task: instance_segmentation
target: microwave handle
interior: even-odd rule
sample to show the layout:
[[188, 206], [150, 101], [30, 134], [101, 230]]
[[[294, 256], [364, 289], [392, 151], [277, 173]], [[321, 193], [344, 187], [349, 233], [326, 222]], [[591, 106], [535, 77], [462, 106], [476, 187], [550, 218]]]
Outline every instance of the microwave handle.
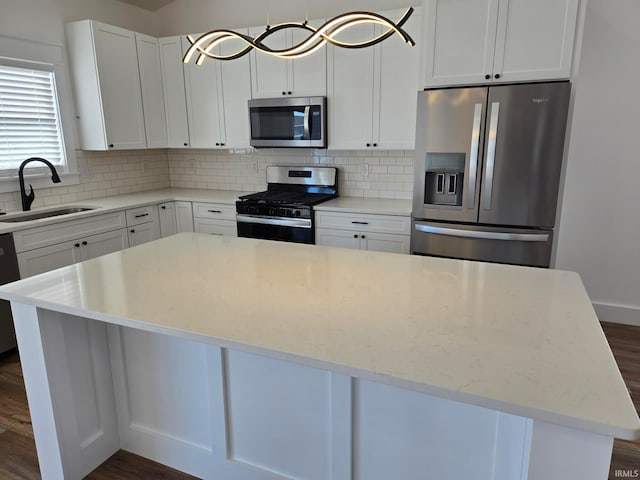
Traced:
[[306, 106], [304, 112], [304, 139], [306, 140], [310, 140], [310, 112], [311, 108], [310, 106]]

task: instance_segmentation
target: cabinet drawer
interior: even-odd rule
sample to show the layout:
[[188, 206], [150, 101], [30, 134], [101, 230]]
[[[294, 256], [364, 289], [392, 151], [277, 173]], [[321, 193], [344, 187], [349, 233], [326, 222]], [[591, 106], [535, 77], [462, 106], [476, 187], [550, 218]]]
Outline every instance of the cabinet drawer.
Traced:
[[232, 236], [237, 237], [237, 225], [235, 220], [223, 220], [211, 219], [195, 218], [194, 220], [195, 232], [217, 235]]
[[363, 214], [349, 213], [320, 212], [315, 212], [316, 228], [326, 228], [365, 232], [391, 233], [395, 234], [410, 235], [410, 227], [411, 221], [410, 217], [391, 215]]
[[118, 229], [126, 227], [125, 212], [116, 212], [107, 214], [74, 220], [43, 226], [16, 232], [14, 232], [14, 241], [17, 253], [76, 239], [81, 237]]
[[195, 218], [203, 218], [234, 220], [235, 223], [236, 213], [236, 208], [235, 204], [205, 203], [194, 203], [193, 206]]
[[156, 221], [158, 218], [157, 205], [150, 205], [147, 206], [126, 210], [126, 216], [127, 226], [133, 226], [145, 223]]

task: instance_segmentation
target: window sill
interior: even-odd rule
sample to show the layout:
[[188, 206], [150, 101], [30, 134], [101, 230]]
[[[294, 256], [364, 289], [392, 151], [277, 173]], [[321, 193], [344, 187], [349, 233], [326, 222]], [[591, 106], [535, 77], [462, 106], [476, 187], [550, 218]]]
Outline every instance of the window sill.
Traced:
[[[42, 174], [25, 176], [24, 181], [26, 190], [29, 191], [29, 183], [33, 186], [34, 190], [41, 188], [50, 188], [67, 187], [72, 185], [76, 185], [80, 183], [79, 173], [61, 173], [60, 175], [61, 183], [53, 183], [51, 180], [51, 174]], [[17, 176], [13, 177], [8, 177], [0, 178], [0, 193], [16, 192], [20, 191], [19, 181]]]

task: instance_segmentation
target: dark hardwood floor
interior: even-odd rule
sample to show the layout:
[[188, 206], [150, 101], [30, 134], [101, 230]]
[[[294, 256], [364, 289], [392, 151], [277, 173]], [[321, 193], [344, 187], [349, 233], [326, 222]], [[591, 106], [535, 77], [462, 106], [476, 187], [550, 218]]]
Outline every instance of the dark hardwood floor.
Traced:
[[[0, 359], [0, 479], [24, 480], [40, 479], [36, 451], [18, 355], [12, 354]], [[602, 323], [603, 328], [637, 410], [640, 410], [640, 327], [635, 327], [606, 323]], [[138, 456], [120, 450], [86, 478], [96, 480], [155, 479], [164, 480], [194, 478]], [[628, 471], [640, 470], [640, 442], [631, 442], [615, 440], [609, 479], [624, 478], [624, 473], [616, 475], [616, 470]]]
[[[602, 323], [603, 329], [636, 408], [640, 413], [640, 327], [634, 327], [610, 323]], [[632, 473], [637, 477], [636, 471], [640, 472], [640, 441], [632, 442], [619, 440], [615, 440], [610, 471], [609, 480], [625, 478], [624, 473]], [[623, 470], [616, 475], [617, 470]]]

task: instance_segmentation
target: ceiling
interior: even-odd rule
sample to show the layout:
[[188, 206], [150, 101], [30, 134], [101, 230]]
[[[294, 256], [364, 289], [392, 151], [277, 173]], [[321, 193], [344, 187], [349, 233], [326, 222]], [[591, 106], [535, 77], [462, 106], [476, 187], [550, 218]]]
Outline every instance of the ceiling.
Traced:
[[168, 4], [173, 2], [175, 0], [120, 0], [120, 1], [146, 9], [151, 11], [155, 11], [164, 6]]

